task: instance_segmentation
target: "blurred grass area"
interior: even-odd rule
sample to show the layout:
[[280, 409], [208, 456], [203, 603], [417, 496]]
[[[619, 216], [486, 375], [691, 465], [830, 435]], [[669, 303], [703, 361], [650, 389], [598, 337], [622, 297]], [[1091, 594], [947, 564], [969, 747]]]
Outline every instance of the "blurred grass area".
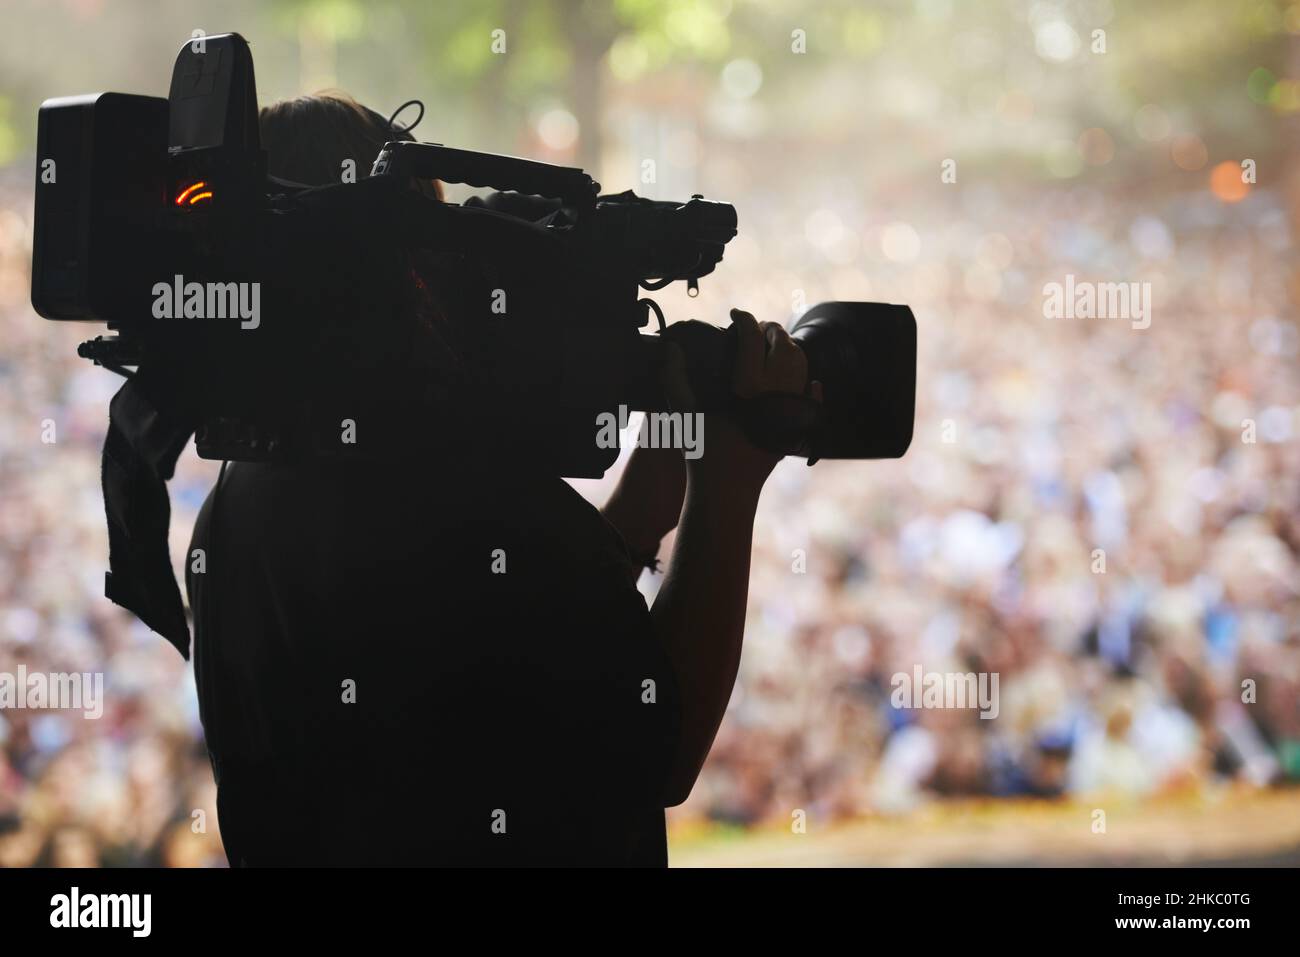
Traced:
[[[1249, 788], [1229, 787], [1186, 791], [1143, 800], [1098, 798], [1091, 801], [967, 800], [934, 802], [905, 815], [875, 816], [821, 825], [809, 814], [805, 833], [796, 835], [788, 825], [746, 829], [697, 821], [676, 823], [670, 831], [670, 865], [674, 867], [712, 867], [1129, 866], [1300, 866], [1300, 789], [1261, 791]], [[1105, 833], [1094, 832], [1094, 811], [1105, 811]]]

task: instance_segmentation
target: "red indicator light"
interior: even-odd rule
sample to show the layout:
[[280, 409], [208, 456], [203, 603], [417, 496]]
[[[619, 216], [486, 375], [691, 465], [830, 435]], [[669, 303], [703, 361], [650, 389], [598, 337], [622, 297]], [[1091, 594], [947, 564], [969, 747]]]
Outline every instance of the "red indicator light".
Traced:
[[188, 186], [177, 195], [174, 203], [178, 206], [191, 205], [204, 200], [211, 200], [213, 196], [212, 190], [204, 190], [209, 185], [204, 181], [198, 181]]

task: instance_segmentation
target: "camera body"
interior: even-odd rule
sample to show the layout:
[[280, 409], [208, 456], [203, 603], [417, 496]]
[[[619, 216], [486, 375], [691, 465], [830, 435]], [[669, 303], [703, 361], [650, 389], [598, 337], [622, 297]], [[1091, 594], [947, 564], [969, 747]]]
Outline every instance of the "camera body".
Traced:
[[[643, 294], [682, 280], [692, 286], [716, 268], [737, 225], [735, 208], [696, 196], [685, 202], [653, 201], [628, 192], [607, 196], [583, 170], [429, 144], [390, 141], [360, 181], [310, 189], [270, 179], [260, 144], [252, 56], [242, 36], [226, 34], [187, 41], [177, 57], [168, 99], [112, 93], [45, 101], [39, 112], [32, 304], [45, 319], [103, 322], [116, 334], [83, 343], [78, 354], [144, 382], [158, 411], [195, 427], [199, 454], [213, 459], [271, 460], [366, 454], [437, 442], [438, 424], [393, 414], [354, 373], [366, 350], [330, 350], [322, 313], [350, 316], [352, 342], [365, 342], [366, 325], [390, 321], [403, 307], [394, 293], [406, 280], [407, 251], [438, 250], [462, 258], [467, 279], [447, 297], [487, 330], [489, 384], [475, 399], [475, 413], [502, 424], [551, 470], [568, 476], [599, 476], [618, 455], [597, 443], [597, 416], [618, 409], [664, 409], [657, 376], [665, 336], [682, 346], [701, 410], [736, 407], [729, 387], [731, 340], [725, 331], [699, 323], [675, 323], [662, 337], [641, 332], [662, 310]], [[916, 325], [906, 306], [827, 302], [806, 312], [792, 328], [825, 392], [821, 410], [797, 427], [773, 430], [762, 415], [740, 416], [755, 440], [775, 450], [817, 458], [900, 457], [911, 441], [915, 389]], [[438, 203], [409, 188], [411, 180], [434, 179], [496, 189], [490, 197], [461, 205]], [[367, 441], [339, 442], [339, 426], [351, 420]]]

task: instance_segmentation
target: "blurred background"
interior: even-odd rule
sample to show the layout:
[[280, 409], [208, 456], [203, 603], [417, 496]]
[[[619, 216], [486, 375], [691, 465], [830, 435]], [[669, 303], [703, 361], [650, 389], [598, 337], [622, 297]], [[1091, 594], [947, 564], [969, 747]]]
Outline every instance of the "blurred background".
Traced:
[[[472, 2], [5, 0], [0, 45], [0, 670], [104, 672], [108, 702], [100, 721], [61, 711], [0, 711], [0, 864], [224, 866], [191, 671], [172, 648], [102, 596], [108, 549], [99, 482], [99, 455], [116, 377], [75, 357], [76, 344], [99, 329], [41, 321], [29, 304], [36, 109], [43, 98], [105, 89], [165, 96], [175, 53], [194, 31], [242, 33], [253, 45], [260, 102], [338, 87], [385, 114], [412, 96], [427, 102], [420, 139], [587, 167], [609, 190], [682, 200], [696, 192], [737, 205], [741, 232], [695, 300], [678, 288], [657, 295], [669, 318], [722, 321], [733, 304], [781, 321], [827, 298], [909, 303], [920, 328], [916, 435], [902, 461], [779, 465], [758, 513], [748, 626], [740, 680], [714, 751], [690, 801], [669, 813], [673, 864], [1300, 863], [1300, 407], [1296, 307], [1300, 297], [1300, 4], [1281, 0], [984, 0], [789, 0], [478, 0]], [[1000, 715], [891, 707], [891, 676], [915, 668], [1000, 674]], [[1151, 327], [1118, 319], [1044, 319], [1044, 284], [1078, 281], [1151, 283]], [[217, 468], [188, 450], [172, 483], [172, 555], [180, 559]], [[617, 472], [579, 489], [600, 504]], [[57, 443], [41, 442], [44, 420], [57, 424]]]

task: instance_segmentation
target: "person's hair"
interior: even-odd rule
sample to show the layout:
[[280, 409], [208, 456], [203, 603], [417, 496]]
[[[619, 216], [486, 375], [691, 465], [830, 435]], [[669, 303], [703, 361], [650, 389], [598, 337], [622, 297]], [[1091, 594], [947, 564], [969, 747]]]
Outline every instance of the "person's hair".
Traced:
[[[344, 161], [353, 160], [358, 178], [368, 176], [371, 165], [385, 142], [396, 140], [413, 140], [411, 134], [403, 130], [394, 130], [384, 116], [364, 106], [342, 90], [325, 90], [317, 93], [278, 101], [259, 110], [259, 128], [262, 147], [268, 154], [268, 172], [275, 177], [308, 186], [332, 185], [342, 180]], [[434, 181], [433, 186], [439, 200], [443, 198], [441, 184]]]
[[[414, 251], [407, 254], [406, 269], [410, 282], [405, 291], [405, 320], [380, 328], [365, 324], [347, 323], [334, 327], [340, 336], [338, 348], [361, 368], [378, 377], [375, 387], [402, 395], [411, 408], [438, 404], [446, 408], [463, 380], [463, 366], [456, 346], [458, 335], [438, 292], [444, 278], [426, 253]], [[305, 186], [330, 186], [341, 182], [345, 160], [355, 161], [357, 179], [367, 178], [373, 161], [386, 141], [414, 139], [407, 131], [392, 129], [387, 119], [341, 91], [329, 90], [272, 103], [258, 112], [262, 147], [267, 153], [267, 172], [275, 177]], [[414, 183], [424, 195], [443, 201], [442, 184], [435, 180]]]

